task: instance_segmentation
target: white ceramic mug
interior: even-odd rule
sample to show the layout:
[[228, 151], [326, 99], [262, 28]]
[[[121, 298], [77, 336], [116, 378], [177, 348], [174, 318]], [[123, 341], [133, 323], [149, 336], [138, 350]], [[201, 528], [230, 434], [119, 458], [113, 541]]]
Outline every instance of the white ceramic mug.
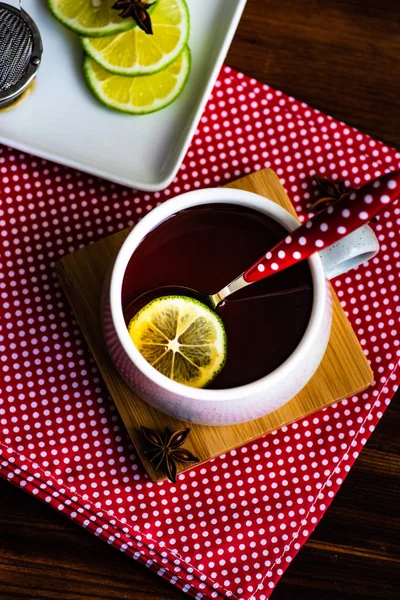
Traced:
[[110, 355], [127, 384], [149, 404], [159, 410], [182, 420], [207, 425], [222, 425], [235, 424], [258, 418], [280, 407], [294, 396], [305, 386], [316, 370], [326, 350], [331, 328], [332, 302], [330, 287], [326, 280], [343, 273], [374, 256], [379, 251], [379, 243], [371, 228], [366, 225], [343, 238], [338, 243], [315, 254], [308, 260], [313, 282], [313, 307], [307, 328], [298, 346], [285, 362], [267, 376], [243, 386], [221, 390], [192, 388], [175, 382], [157, 371], [141, 355], [130, 338], [124, 319], [121, 297], [124, 275], [128, 264], [138, 246], [146, 235], [164, 221], [178, 212], [197, 205], [209, 203], [223, 203], [238, 204], [261, 212], [276, 220], [289, 231], [298, 227], [298, 221], [284, 209], [272, 201], [253, 193], [240, 190], [218, 188], [193, 191], [176, 197], [157, 207], [142, 219], [130, 233], [119, 251], [110, 277], [105, 285], [102, 311], [104, 335]]

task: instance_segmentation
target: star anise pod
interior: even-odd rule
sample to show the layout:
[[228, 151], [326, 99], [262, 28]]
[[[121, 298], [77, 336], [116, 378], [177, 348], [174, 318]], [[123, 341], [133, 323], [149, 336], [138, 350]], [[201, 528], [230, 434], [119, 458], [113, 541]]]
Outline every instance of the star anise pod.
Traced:
[[351, 193], [354, 189], [350, 188], [346, 188], [344, 181], [335, 182], [325, 178], [315, 175], [314, 176], [314, 181], [316, 182], [317, 188], [321, 195], [321, 197], [315, 201], [310, 208], [310, 212], [318, 212], [325, 209], [329, 206], [335, 204], [345, 196]]
[[140, 0], [117, 0], [112, 7], [114, 9], [120, 11], [120, 17], [125, 18], [132, 17], [135, 21], [140, 29], [141, 29], [147, 34], [153, 34], [151, 19], [148, 10], [154, 3], [147, 3]]
[[142, 433], [151, 447], [144, 452], [149, 454], [150, 461], [155, 464], [155, 469], [162, 468], [170, 481], [176, 483], [177, 467], [177, 462], [188, 463], [195, 463], [200, 462], [198, 458], [194, 456], [191, 452], [181, 447], [187, 439], [190, 433], [189, 428], [172, 432], [166, 427], [163, 436], [148, 427], [141, 426]]
[[[316, 182], [317, 188], [321, 195], [322, 196], [312, 204], [309, 210], [311, 212], [317, 213], [335, 204], [344, 197], [350, 194], [356, 188], [346, 188], [344, 181], [335, 182], [317, 175], [314, 175], [314, 181]], [[379, 217], [373, 217], [370, 222], [376, 222]]]

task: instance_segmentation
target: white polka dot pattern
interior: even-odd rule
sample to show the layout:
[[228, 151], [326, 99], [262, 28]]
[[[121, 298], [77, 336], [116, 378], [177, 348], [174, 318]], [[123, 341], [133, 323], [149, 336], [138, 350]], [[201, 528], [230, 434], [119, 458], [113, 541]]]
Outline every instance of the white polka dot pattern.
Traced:
[[[398, 199], [400, 192], [400, 172], [395, 173], [391, 171], [377, 180], [366, 184], [348, 197], [344, 196], [334, 205], [312, 217], [290, 234], [290, 243], [288, 237], [280, 242], [245, 271], [243, 275], [244, 279], [249, 282], [255, 282], [269, 276], [275, 272], [281, 271], [291, 266], [300, 260], [304, 260], [323, 247], [332, 245], [344, 235], [357, 229], [365, 222], [377, 215], [383, 208], [385, 204]], [[363, 210], [365, 203], [370, 204], [368, 212]], [[308, 245], [300, 253], [298, 247]], [[284, 246], [287, 251], [282, 253]], [[342, 225], [345, 220], [346, 226]]]
[[400, 207], [394, 204], [387, 205], [374, 226], [382, 249], [369, 263], [334, 281], [334, 286], [375, 372], [375, 384], [368, 390], [182, 475], [176, 485], [148, 481], [57, 282], [53, 266], [61, 256], [134, 223], [160, 202], [190, 189], [218, 185], [264, 167], [274, 168], [287, 190], [302, 221], [307, 218], [307, 209], [316, 198], [312, 175], [316, 173], [357, 187], [400, 166], [400, 155], [386, 146], [258, 82], [225, 68], [220, 76], [179, 174], [167, 190], [151, 194], [136, 192], [6, 148], [0, 148], [0, 371], [0, 474], [62, 512], [81, 525], [196, 598], [265, 600], [322, 516], [395, 391], [400, 345], [399, 327]]

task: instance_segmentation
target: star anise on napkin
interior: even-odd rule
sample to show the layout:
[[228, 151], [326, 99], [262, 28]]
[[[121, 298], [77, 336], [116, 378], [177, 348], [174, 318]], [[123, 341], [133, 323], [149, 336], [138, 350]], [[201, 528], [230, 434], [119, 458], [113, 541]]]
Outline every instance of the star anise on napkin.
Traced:
[[149, 456], [150, 460], [154, 465], [156, 469], [161, 467], [171, 482], [176, 483], [177, 467], [177, 462], [188, 463], [196, 463], [201, 461], [188, 450], [182, 448], [190, 433], [190, 429], [188, 428], [171, 432], [167, 426], [165, 428], [163, 436], [148, 427], [141, 426], [142, 433], [151, 447], [145, 451]]
[[314, 175], [314, 181], [316, 182], [317, 188], [321, 195], [321, 197], [314, 202], [310, 208], [310, 212], [318, 212], [325, 209], [329, 206], [335, 204], [345, 196], [346, 196], [354, 190], [351, 188], [346, 188], [344, 181], [339, 181], [335, 182], [317, 175]]
[[148, 10], [154, 3], [147, 3], [140, 0], [119, 0], [111, 7], [114, 9], [120, 11], [120, 17], [125, 18], [132, 17], [135, 21], [140, 29], [141, 29], [147, 34], [153, 34], [151, 19]]

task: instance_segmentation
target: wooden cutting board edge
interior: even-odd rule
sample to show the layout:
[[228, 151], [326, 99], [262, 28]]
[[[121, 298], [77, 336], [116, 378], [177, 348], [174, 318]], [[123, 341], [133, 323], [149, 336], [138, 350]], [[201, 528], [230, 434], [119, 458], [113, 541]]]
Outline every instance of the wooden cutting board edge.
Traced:
[[[228, 427], [208, 427], [180, 422], [154, 410], [133, 394], [122, 380], [112, 364], [104, 347], [100, 348], [101, 338], [93, 335], [93, 330], [100, 325], [100, 310], [93, 311], [93, 301], [81, 293], [81, 287], [91, 282], [87, 279], [88, 257], [93, 265], [104, 267], [104, 255], [96, 253], [96, 248], [108, 249], [108, 259], [111, 263], [118, 249], [128, 234], [130, 230], [124, 230], [62, 258], [56, 265], [56, 271], [63, 288], [100, 370], [114, 400], [139, 456], [151, 478], [157, 482], [166, 478], [161, 472], [154, 469], [146, 455], [142, 437], [139, 431], [139, 424], [159, 428], [164, 425], [174, 428], [189, 426], [192, 431], [186, 447], [201, 459], [200, 464], [261, 437], [269, 432], [306, 416], [313, 414], [322, 408], [363, 390], [373, 381], [373, 375], [368, 362], [333, 289], [333, 320], [332, 337], [338, 338], [339, 346], [337, 351], [343, 353], [345, 349], [344, 344], [340, 343], [346, 337], [350, 351], [345, 361], [353, 361], [355, 380], [350, 392], [348, 387], [338, 391], [340, 383], [335, 376], [342, 377], [342, 373], [336, 373], [338, 365], [343, 369], [343, 364], [337, 362], [337, 357], [333, 356], [329, 363], [332, 378], [335, 378], [335, 392], [331, 391], [321, 404], [321, 392], [317, 394], [319, 400], [312, 402], [306, 400], [307, 407], [300, 404], [295, 414], [286, 408], [301, 396], [305, 395], [310, 385], [318, 375], [318, 371], [299, 395], [281, 408], [267, 416], [247, 423]], [[265, 169], [229, 183], [224, 187], [248, 190], [274, 200], [283, 206], [296, 217], [296, 213], [276, 174], [271, 170]], [[84, 278], [79, 282], [75, 276], [83, 269]], [[227, 436], [229, 429], [231, 441], [221, 442]], [[180, 467], [179, 473], [192, 467]], [[323, 361], [325, 370], [328, 364], [325, 356]], [[91, 314], [92, 323], [89, 327], [88, 317]], [[96, 273], [93, 273], [96, 284]]]

